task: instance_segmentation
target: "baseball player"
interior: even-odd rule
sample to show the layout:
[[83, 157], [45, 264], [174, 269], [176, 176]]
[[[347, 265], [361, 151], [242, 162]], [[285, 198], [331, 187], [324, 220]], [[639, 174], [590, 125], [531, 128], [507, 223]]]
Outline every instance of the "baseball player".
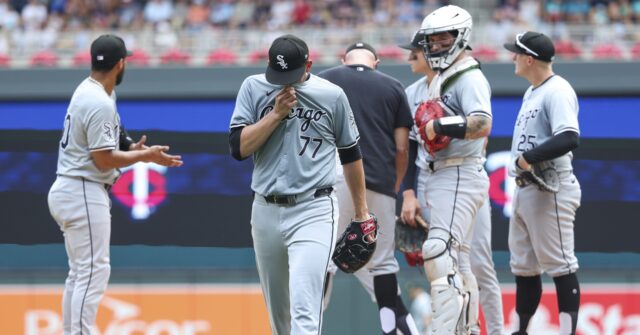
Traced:
[[[526, 334], [530, 318], [534, 315], [542, 294], [541, 272], [545, 272], [554, 278], [558, 304], [561, 335], [575, 334], [580, 300], [580, 288], [576, 274], [578, 262], [574, 252], [574, 219], [581, 200], [580, 184], [572, 172], [572, 151], [579, 145], [578, 100], [572, 87], [565, 79], [553, 73], [552, 62], [555, 52], [554, 44], [546, 35], [535, 32], [527, 32], [517, 35], [514, 42], [505, 44], [505, 48], [514, 53], [515, 74], [526, 79], [531, 85], [524, 94], [522, 105], [515, 124], [511, 151], [512, 163], [509, 168], [509, 174], [517, 179], [513, 202], [513, 214], [510, 221], [509, 231], [510, 267], [516, 278], [516, 310], [519, 320], [517, 334]], [[545, 162], [553, 165], [552, 172], [556, 172], [559, 185], [557, 192], [543, 191], [523, 176], [532, 171], [532, 167]]]
[[[372, 295], [378, 304], [381, 327], [383, 334], [395, 334], [398, 328], [405, 335], [417, 335], [418, 331], [400, 296], [396, 274], [400, 269], [394, 255], [395, 217], [396, 196], [408, 164], [407, 150], [409, 131], [413, 121], [401, 82], [376, 70], [379, 61], [375, 49], [369, 44], [362, 42], [355, 42], [348, 47], [342, 60], [343, 65], [323, 71], [317, 75], [341, 87], [347, 96], [361, 135], [359, 142], [362, 150], [365, 172], [367, 203], [377, 214], [380, 227], [376, 250], [367, 265], [354, 273], [365, 289], [373, 289]], [[338, 232], [344, 231], [354, 213], [350, 193], [342, 173], [338, 173], [336, 191], [339, 204], [339, 219]], [[331, 280], [337, 269], [333, 266], [327, 279]]]
[[245, 159], [253, 154], [254, 166], [251, 188], [255, 193], [251, 216], [252, 233], [258, 271], [269, 314], [273, 334], [321, 334], [323, 292], [325, 277], [335, 243], [338, 215], [337, 200], [333, 188], [336, 181], [336, 148], [343, 166], [345, 177], [351, 193], [355, 220], [361, 221], [374, 220], [369, 216], [365, 191], [365, 181], [357, 127], [347, 97], [341, 88], [310, 73], [312, 64], [306, 42], [292, 35], [283, 35], [275, 40], [270, 47], [268, 67], [265, 74], [252, 75], [245, 79], [239, 91], [230, 124], [229, 140], [232, 156], [237, 159]]
[[[434, 309], [432, 334], [452, 334], [458, 329], [467, 333], [476, 331], [477, 303], [470, 299], [477, 299], [477, 295], [464, 293], [477, 291], [477, 284], [465, 257], [459, 257], [461, 252], [468, 252], [468, 238], [472, 231], [475, 217], [486, 198], [489, 185], [488, 177], [483, 167], [485, 141], [491, 128], [490, 86], [480, 70], [478, 62], [466, 53], [472, 26], [472, 19], [468, 12], [460, 7], [450, 5], [439, 8], [425, 17], [418, 34], [424, 37], [421, 43], [429, 66], [436, 74], [428, 86], [427, 97], [431, 103], [444, 110], [445, 117], [427, 120], [416, 112], [416, 134], [431, 149], [431, 143], [443, 143], [446, 136], [449, 143], [446, 147], [441, 146], [430, 153], [432, 160], [426, 163], [420, 177], [423, 183], [424, 202], [428, 210], [429, 235], [423, 246], [423, 256], [426, 275], [430, 283]], [[463, 304], [468, 307], [463, 310]]]
[[107, 286], [110, 273], [109, 245], [110, 241], [111, 222], [109, 190], [119, 176], [119, 169], [137, 162], [152, 162], [170, 167], [182, 166], [181, 156], [167, 155], [168, 146], [145, 146], [146, 136], [134, 143], [122, 126], [116, 106], [116, 95], [114, 89], [122, 81], [125, 69], [125, 59], [129, 54], [122, 39], [113, 35], [102, 35], [91, 43], [91, 75], [79, 84], [72, 97], [64, 121], [64, 129], [59, 148], [57, 167], [57, 177], [48, 194], [48, 203], [51, 214], [62, 230], [70, 267], [63, 296], [63, 329], [65, 335], [91, 334], [91, 328], [94, 324], [99, 303]]
[[[470, 303], [476, 303], [478, 299], [471, 299], [471, 297], [479, 295], [479, 301], [484, 311], [488, 334], [493, 335], [503, 335], [504, 325], [501, 293], [492, 257], [491, 246], [491, 220], [490, 205], [487, 194], [484, 205], [480, 209], [476, 216], [473, 234], [469, 234], [464, 244], [469, 247], [461, 248], [461, 267], [466, 271], [470, 265], [471, 271], [477, 280], [478, 289], [468, 286], [468, 293], [470, 297]], [[416, 163], [410, 165], [405, 180], [405, 185], [415, 185], [415, 176], [420, 176], [417, 182], [418, 190], [417, 198], [413, 187], [406, 186], [403, 192], [403, 208], [401, 215], [404, 222], [414, 226], [414, 219], [416, 215], [429, 216], [424, 195], [424, 187], [429, 174], [423, 171], [433, 159], [422, 144], [418, 144], [422, 140], [412, 131], [410, 143], [410, 160]], [[427, 97], [428, 85], [436, 74], [427, 64], [420, 41], [425, 38], [416, 32], [410, 42], [399, 46], [410, 51], [409, 60], [412, 72], [426, 75], [407, 87], [406, 92], [414, 116], [418, 107]], [[478, 316], [476, 312], [468, 317], [467, 325], [472, 333], [479, 333]], [[477, 307], [470, 305], [469, 310], [477, 311]]]

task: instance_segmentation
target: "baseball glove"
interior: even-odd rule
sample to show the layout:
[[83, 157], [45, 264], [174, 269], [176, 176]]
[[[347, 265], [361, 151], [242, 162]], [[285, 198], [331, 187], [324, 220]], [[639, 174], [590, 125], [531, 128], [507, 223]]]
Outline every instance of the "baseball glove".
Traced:
[[370, 214], [370, 218], [363, 221], [356, 221], [352, 220], [344, 232], [338, 240], [332, 258], [333, 262], [343, 271], [347, 273], [352, 273], [363, 267], [371, 258], [375, 250], [378, 233], [378, 222], [375, 215]]
[[434, 99], [421, 103], [418, 107], [415, 114], [415, 121], [419, 131], [419, 133], [425, 144], [427, 151], [432, 154], [446, 147], [449, 143], [451, 139], [450, 137], [437, 134], [432, 140], [429, 140], [426, 131], [426, 126], [429, 121], [438, 119], [446, 115], [443, 105], [439, 99]]
[[560, 183], [559, 177], [553, 161], [545, 161], [531, 164], [530, 170], [524, 170], [520, 169], [519, 177], [529, 183], [534, 184], [542, 191], [551, 192], [555, 193], [559, 191]]
[[403, 222], [401, 218], [396, 218], [395, 239], [395, 243], [396, 249], [403, 253], [409, 266], [421, 266], [424, 262], [422, 256], [422, 247], [424, 242], [428, 236], [428, 223], [420, 216], [416, 216], [417, 227], [413, 227]]

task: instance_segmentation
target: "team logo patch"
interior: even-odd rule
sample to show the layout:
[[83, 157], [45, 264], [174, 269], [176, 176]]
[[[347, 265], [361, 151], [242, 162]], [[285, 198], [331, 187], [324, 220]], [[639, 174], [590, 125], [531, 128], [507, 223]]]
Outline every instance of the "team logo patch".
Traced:
[[357, 234], [353, 233], [351, 235], [350, 233], [347, 237], [347, 240], [351, 241], [356, 239], [358, 236]]
[[283, 55], [277, 55], [276, 58], [278, 60], [277, 64], [281, 66], [282, 70], [284, 70], [288, 68], [288, 64], [285, 62], [284, 57]]
[[369, 220], [360, 224], [361, 230], [362, 230], [364, 235], [366, 235], [375, 231], [376, 227], [373, 221]]
[[113, 141], [115, 137], [114, 134], [114, 129], [113, 125], [109, 122], [105, 122], [103, 125], [104, 133], [103, 131], [103, 135], [107, 141]]

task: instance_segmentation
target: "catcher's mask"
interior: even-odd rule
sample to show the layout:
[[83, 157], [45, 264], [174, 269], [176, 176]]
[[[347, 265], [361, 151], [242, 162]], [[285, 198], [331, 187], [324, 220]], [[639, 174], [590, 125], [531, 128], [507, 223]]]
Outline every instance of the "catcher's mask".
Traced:
[[420, 43], [424, 49], [424, 54], [427, 61], [432, 69], [437, 71], [446, 69], [453, 63], [461, 52], [468, 47], [472, 26], [472, 17], [466, 10], [454, 5], [449, 5], [440, 8], [434, 11], [425, 17], [417, 33], [425, 37]]

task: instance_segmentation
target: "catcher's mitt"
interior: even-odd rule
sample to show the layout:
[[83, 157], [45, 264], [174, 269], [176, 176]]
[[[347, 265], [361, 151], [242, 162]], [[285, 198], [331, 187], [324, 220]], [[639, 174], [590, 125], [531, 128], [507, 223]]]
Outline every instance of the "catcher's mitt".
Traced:
[[520, 172], [519, 177], [523, 179], [527, 183], [535, 184], [541, 191], [552, 192], [554, 193], [559, 191], [560, 181], [555, 165], [552, 161], [545, 161], [531, 164], [529, 170], [521, 170], [516, 163], [516, 166]]
[[421, 103], [418, 107], [415, 114], [415, 121], [419, 131], [419, 133], [425, 144], [427, 150], [431, 154], [444, 148], [449, 144], [451, 137], [437, 134], [432, 140], [429, 140], [426, 131], [426, 126], [429, 121], [438, 119], [446, 116], [444, 108], [440, 100], [434, 99]]
[[416, 216], [417, 227], [413, 227], [403, 222], [401, 218], [396, 218], [395, 239], [395, 243], [396, 249], [403, 253], [409, 266], [421, 266], [424, 262], [422, 256], [422, 247], [424, 242], [428, 236], [428, 224], [420, 215]]
[[343, 271], [347, 273], [352, 273], [363, 267], [371, 258], [375, 250], [378, 233], [378, 224], [376, 216], [370, 213], [370, 218], [363, 221], [352, 221], [338, 240], [332, 258], [333, 262]]

